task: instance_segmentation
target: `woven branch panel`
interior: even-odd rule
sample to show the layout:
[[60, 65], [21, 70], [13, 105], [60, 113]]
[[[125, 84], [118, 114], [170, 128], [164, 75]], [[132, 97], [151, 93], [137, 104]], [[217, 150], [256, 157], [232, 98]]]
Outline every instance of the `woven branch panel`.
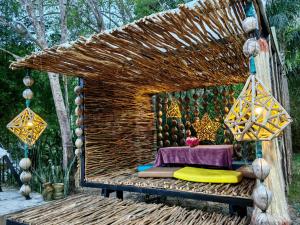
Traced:
[[12, 69], [24, 67], [76, 76], [113, 83], [130, 84], [143, 92], [150, 93], [156, 93], [164, 91], [169, 92], [209, 86], [225, 85], [244, 82], [248, 76], [246, 60], [242, 52], [242, 46], [246, 39], [240, 23], [244, 19], [243, 0], [204, 0], [185, 5], [180, 5], [178, 9], [152, 15], [117, 29], [93, 35], [89, 38], [81, 38], [73, 43], [60, 45], [29, 56], [11, 64]]
[[142, 225], [146, 224], [157, 225], [178, 224], [183, 225], [205, 224], [214, 225], [244, 225], [249, 224], [249, 219], [246, 217], [242, 218], [237, 216], [231, 216], [215, 213], [210, 213], [199, 210], [190, 210], [177, 206], [167, 206], [160, 204], [154, 204], [138, 203], [133, 201], [127, 200], [122, 201], [115, 199], [104, 198], [96, 195], [76, 195], [66, 199], [58, 201], [21, 212], [9, 216], [8, 219], [26, 224], [37, 225], [41, 224], [46, 225], [69, 224], [70, 225], [82, 224], [91, 225], [107, 225], [111, 224], [118, 225]]
[[154, 121], [154, 115], [151, 103], [151, 97], [138, 92], [133, 88], [119, 84], [110, 84], [102, 82], [95, 82], [91, 80], [86, 80], [84, 90], [84, 120], [85, 142], [85, 170], [87, 178], [95, 175], [112, 172], [134, 167], [140, 164], [147, 163], [154, 160], [155, 156], [155, 141], [154, 132], [155, 128]]
[[88, 180], [89, 182], [93, 182], [105, 184], [118, 185], [126, 185], [139, 187], [144, 188], [155, 188], [171, 190], [190, 192], [208, 194], [221, 196], [234, 197], [249, 198], [250, 200], [255, 184], [255, 180], [249, 179], [244, 178], [240, 183], [236, 184], [222, 184], [200, 183], [191, 182], [169, 178], [139, 178], [135, 172], [131, 170], [126, 170], [113, 173], [90, 178]]

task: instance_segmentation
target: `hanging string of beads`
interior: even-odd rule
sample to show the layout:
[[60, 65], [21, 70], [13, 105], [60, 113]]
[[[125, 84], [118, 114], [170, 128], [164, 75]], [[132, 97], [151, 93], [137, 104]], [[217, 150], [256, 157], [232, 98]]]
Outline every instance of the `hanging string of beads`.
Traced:
[[[228, 114], [229, 110], [229, 103], [228, 98], [229, 92], [225, 86], [222, 91], [222, 95], [223, 111], [222, 109], [224, 117]], [[230, 139], [230, 135], [231, 133], [228, 129], [226, 125], [223, 123], [222, 123], [224, 135], [224, 144], [229, 144], [231, 143]], [[224, 118], [221, 119], [223, 120], [219, 122], [222, 122], [224, 121]]]
[[218, 88], [215, 87], [213, 90], [213, 97], [214, 109], [216, 116], [215, 120], [219, 122], [220, 122], [219, 120], [220, 110], [221, 110], [219, 101], [218, 96], [219, 96], [219, 92]]
[[172, 119], [172, 125], [171, 132], [172, 136], [171, 134], [172, 142], [172, 146], [178, 146], [177, 139], [178, 138], [177, 134], [178, 130], [177, 125], [178, 123], [176, 119], [174, 119], [176, 118]]
[[[29, 170], [31, 166], [31, 161], [28, 154], [29, 146], [29, 145], [25, 143], [24, 146], [24, 156], [19, 163], [20, 168], [22, 169], [22, 173], [20, 175], [20, 180], [21, 180], [23, 184], [20, 189], [21, 194], [27, 199], [31, 199], [30, 198], [31, 189], [29, 184], [32, 178], [32, 175]], [[26, 75], [23, 79], [23, 84], [27, 87], [23, 92], [23, 97], [25, 100], [26, 109], [30, 107], [31, 100], [33, 97], [33, 93], [31, 89], [30, 88], [34, 83], [34, 81], [30, 74], [29, 70], [26, 71]], [[30, 120], [27, 125], [30, 126], [32, 122]]]
[[[186, 142], [185, 141], [185, 127], [182, 121], [182, 120], [181, 118], [178, 126], [179, 128], [179, 145], [181, 146], [185, 146]], [[181, 91], [178, 99], [179, 101], [179, 106], [181, 114], [182, 112], [182, 117], [184, 117], [183, 112], [184, 114], [183, 101], [184, 103], [183, 94]]]
[[199, 102], [198, 104], [199, 95], [196, 89], [194, 95], [193, 93], [194, 105], [194, 121], [198, 119], [199, 119]]
[[[269, 224], [267, 225], [275, 224], [275, 220], [271, 215], [266, 212], [272, 200], [272, 194], [270, 190], [265, 186], [264, 181], [270, 172], [270, 167], [266, 160], [262, 159], [262, 142], [257, 140], [256, 145], [256, 158], [252, 164], [253, 171], [259, 182], [253, 192], [253, 200], [256, 207], [261, 210], [253, 218], [253, 224], [259, 225], [262, 224]], [[248, 33], [250, 38], [246, 41], [243, 47], [243, 53], [249, 58], [249, 62], [250, 74], [252, 75], [252, 79], [255, 79], [256, 70], [254, 58], [260, 51], [258, 42], [256, 38], [257, 30], [257, 21], [255, 17], [255, 12], [254, 7], [252, 1], [248, 1], [245, 6], [246, 19], [242, 23], [243, 30]], [[252, 84], [255, 85], [255, 81], [253, 80]]]
[[204, 92], [202, 96], [203, 102], [202, 100], [202, 105], [204, 113], [208, 112], [207, 111], [208, 103], [208, 91], [205, 87]]
[[163, 136], [162, 134], [163, 128], [162, 124], [163, 122], [162, 118], [163, 114], [162, 107], [163, 109], [162, 103], [162, 99], [159, 95], [157, 98], [157, 111], [158, 109], [157, 118], [157, 125], [158, 129], [157, 138], [157, 143], [159, 148], [162, 147], [163, 147]]
[[186, 133], [186, 137], [190, 137], [191, 136], [191, 132], [190, 127], [191, 129], [191, 125], [190, 118], [191, 120], [190, 113], [190, 99], [187, 92], [186, 91], [186, 95], [184, 99], [185, 103], [185, 121], [186, 119], [185, 125]]
[[[80, 161], [80, 156], [82, 152], [82, 147], [84, 143], [83, 136], [83, 117], [84, 107], [83, 102], [84, 104], [83, 87], [83, 80], [80, 80], [81, 85], [76, 86], [74, 89], [74, 91], [77, 96], [75, 99], [76, 108], [75, 109], [75, 115], [77, 116], [76, 123], [77, 127], [75, 130], [75, 134], [77, 138], [75, 142], [76, 149], [75, 152], [76, 157], [77, 155], [78, 161], [79, 163]], [[77, 164], [80, 165], [80, 163]]]
[[[167, 122], [167, 118], [165, 118], [164, 133], [163, 138], [164, 136], [164, 146], [166, 147], [170, 146], [169, 135], [170, 137], [169, 132], [169, 126]], [[166, 114], [166, 113], [168, 110], [168, 105], [169, 99], [167, 93], [164, 98], [163, 104], [164, 102], [163, 106], [165, 114]]]

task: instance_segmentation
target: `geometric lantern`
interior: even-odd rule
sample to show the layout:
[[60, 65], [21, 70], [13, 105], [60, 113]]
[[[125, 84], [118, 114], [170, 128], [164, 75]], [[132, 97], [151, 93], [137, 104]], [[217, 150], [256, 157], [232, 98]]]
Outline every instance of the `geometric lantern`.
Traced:
[[207, 113], [205, 113], [201, 120], [196, 120], [192, 125], [195, 130], [196, 131], [198, 140], [201, 141], [207, 140], [208, 141], [215, 142], [216, 138], [216, 133], [218, 130], [221, 124], [219, 122], [215, 122], [211, 120]]
[[167, 111], [166, 113], [166, 117], [169, 118], [181, 118], [182, 116], [180, 110], [180, 108], [176, 100], [172, 100], [170, 106], [169, 106]]
[[32, 146], [40, 136], [47, 126], [47, 123], [38, 115], [34, 113], [31, 109], [27, 107], [24, 111], [23, 111], [10, 122], [7, 126], [8, 129], [12, 132], [22, 141], [26, 144], [30, 146]]
[[271, 140], [278, 136], [285, 127], [293, 121], [286, 111], [274, 97], [270, 93], [260, 80], [259, 80], [252, 74], [248, 79], [240, 95], [236, 100], [229, 113], [224, 121], [235, 137], [236, 141], [247, 141], [262, 140], [260, 141]]

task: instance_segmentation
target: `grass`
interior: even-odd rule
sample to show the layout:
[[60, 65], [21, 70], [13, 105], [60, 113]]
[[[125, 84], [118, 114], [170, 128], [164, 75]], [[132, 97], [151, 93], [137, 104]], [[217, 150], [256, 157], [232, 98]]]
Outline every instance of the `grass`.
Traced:
[[293, 156], [292, 163], [293, 171], [293, 175], [292, 182], [289, 188], [289, 192], [288, 196], [289, 198], [289, 202], [293, 205], [294, 205], [298, 212], [300, 212], [300, 153], [294, 153]]

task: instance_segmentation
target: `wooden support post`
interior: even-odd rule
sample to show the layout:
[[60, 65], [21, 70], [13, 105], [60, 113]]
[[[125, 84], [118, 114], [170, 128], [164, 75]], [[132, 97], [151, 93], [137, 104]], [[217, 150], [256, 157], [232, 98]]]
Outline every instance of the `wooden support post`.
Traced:
[[107, 189], [102, 189], [101, 192], [101, 196], [103, 196], [109, 198], [110, 194], [112, 191], [113, 190]]
[[116, 197], [119, 199], [123, 200], [123, 191], [116, 191]]
[[235, 205], [229, 204], [229, 212], [231, 216], [236, 215], [237, 215], [241, 217], [247, 216], [247, 207], [245, 206]]

